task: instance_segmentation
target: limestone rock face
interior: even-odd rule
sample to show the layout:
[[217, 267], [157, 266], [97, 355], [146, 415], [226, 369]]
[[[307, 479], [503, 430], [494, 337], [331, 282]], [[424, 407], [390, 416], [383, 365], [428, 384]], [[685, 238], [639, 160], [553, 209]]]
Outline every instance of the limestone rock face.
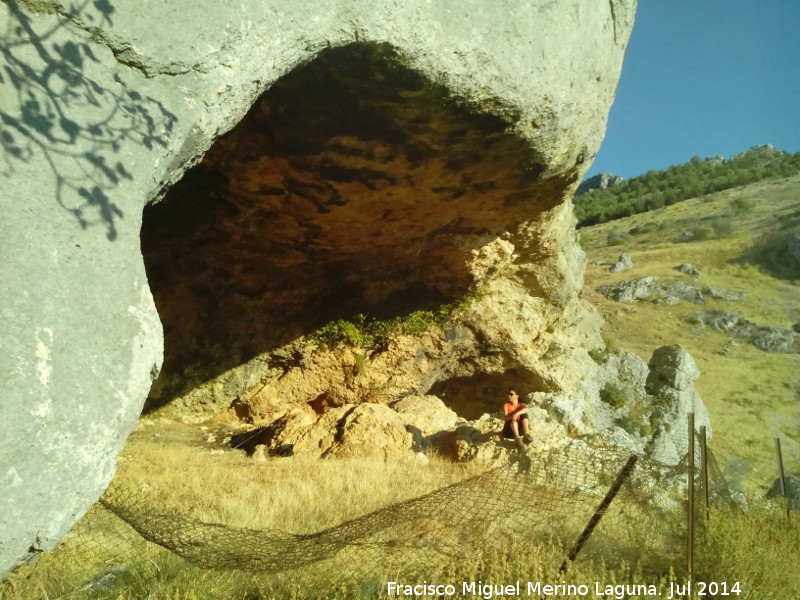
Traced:
[[[112, 476], [117, 455], [156, 379], [150, 403], [205, 415], [227, 408], [266, 424], [303, 411], [316, 423], [350, 409], [353, 432], [376, 408], [347, 409], [366, 400], [384, 401], [440, 386], [456, 412], [495, 394], [512, 380], [539, 390], [577, 389], [587, 358], [581, 347], [596, 347], [597, 322], [578, 297], [584, 267], [568, 199], [599, 148], [633, 20], [635, 0], [498, 1], [244, 0], [233, 5], [176, 0], [146, 9], [133, 2], [56, 3], [19, 1], [0, 4], [4, 68], [0, 80], [0, 180], [4, 250], [0, 365], [5, 383], [0, 430], [0, 574], [38, 550], [48, 550], [97, 498]], [[453, 303], [460, 307], [445, 324], [389, 342], [389, 347], [323, 352], [310, 351], [307, 336], [327, 322], [360, 314], [386, 319]], [[541, 354], [557, 340], [564, 351], [545, 366]], [[464, 394], [475, 376], [482, 385], [477, 394]], [[162, 368], [162, 323], [167, 353]]]

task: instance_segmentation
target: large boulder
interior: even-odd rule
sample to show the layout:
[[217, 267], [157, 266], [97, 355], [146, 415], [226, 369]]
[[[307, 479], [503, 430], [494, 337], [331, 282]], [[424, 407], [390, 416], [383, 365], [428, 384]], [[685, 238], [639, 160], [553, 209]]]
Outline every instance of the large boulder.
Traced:
[[409, 396], [392, 403], [391, 407], [399, 414], [407, 429], [413, 436], [416, 449], [423, 450], [435, 445], [438, 438], [456, 426], [460, 419], [456, 413], [445, 405], [440, 398], [430, 395], [422, 396]]
[[[3, 261], [1, 364], [5, 384], [0, 433], [0, 573], [56, 542], [99, 496], [114, 472], [115, 460], [162, 365], [162, 329], [153, 299], [155, 295], [170, 350], [154, 396], [161, 405], [183, 397], [183, 409], [235, 406], [251, 419], [281, 402], [340, 406], [351, 397], [330, 397], [338, 382], [331, 374], [320, 393], [283, 396], [266, 384], [286, 380], [307, 356], [288, 352], [250, 364], [249, 360], [281, 347], [323, 323], [303, 321], [318, 307], [341, 314], [392, 308], [397, 298], [419, 297], [447, 302], [488, 281], [497, 287], [474, 306], [474, 314], [497, 316], [500, 323], [465, 338], [479, 339], [495, 356], [481, 363], [459, 349], [457, 328], [430, 357], [419, 346], [402, 356], [416, 374], [400, 390], [425, 392], [440, 377], [473, 375], [478, 368], [502, 371], [517, 360], [531, 381], [541, 381], [532, 342], [546, 330], [567, 332], [579, 313], [583, 257], [575, 239], [569, 199], [600, 145], [632, 24], [635, 1], [485, 1], [247, 0], [234, 4], [176, 0], [144, 8], [136, 2], [3, 2], [0, 89], [2, 239], [10, 260]], [[371, 96], [337, 104], [319, 118], [297, 119], [302, 132], [279, 128], [294, 107], [325, 108], [334, 80], [345, 90], [379, 90]], [[251, 109], [244, 137], [227, 138], [190, 179], [181, 179]], [[537, 318], [510, 342], [508, 322], [519, 305]], [[162, 199], [171, 187], [179, 210], [151, 213], [143, 225], [143, 208]], [[211, 260], [202, 250], [227, 239], [243, 243]], [[252, 389], [266, 386], [258, 406], [249, 403]], [[146, 273], [140, 248], [141, 229], [149, 261]], [[335, 118], [354, 107], [357, 118]]]
[[[702, 427], [706, 427], [707, 439], [711, 439], [712, 432], [708, 411], [694, 387], [694, 383], [701, 373], [692, 357], [682, 346], [673, 345], [659, 348], [655, 350], [649, 362], [650, 372], [646, 381], [646, 390], [653, 398], [655, 409], [651, 420], [654, 428], [654, 435], [647, 451], [654, 461], [673, 467], [685, 460], [689, 452], [689, 434], [688, 430], [689, 414], [694, 412], [694, 431], [696, 436]], [[695, 445], [698, 461], [700, 454], [699, 445]]]

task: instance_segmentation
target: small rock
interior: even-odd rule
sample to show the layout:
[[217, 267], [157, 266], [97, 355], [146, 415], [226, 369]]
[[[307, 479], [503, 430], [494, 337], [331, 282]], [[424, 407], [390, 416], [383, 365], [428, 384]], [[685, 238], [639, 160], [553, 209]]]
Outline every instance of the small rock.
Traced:
[[689, 263], [684, 263], [674, 268], [683, 273], [687, 274], [696, 279], [701, 277], [701, 273]]
[[661, 287], [655, 283], [655, 278], [652, 276], [647, 276], [635, 280], [600, 286], [597, 290], [613, 300], [622, 302], [640, 299], [646, 299], [653, 295], [662, 291]]
[[[792, 510], [800, 510], [800, 476], [788, 475], [785, 478], [786, 494], [789, 504], [789, 508]], [[781, 483], [779, 479], [775, 479], [770, 489], [767, 494], [767, 498], [773, 498], [783, 496], [781, 492]]]
[[697, 304], [704, 304], [705, 302], [701, 289], [697, 286], [681, 281], [677, 281], [666, 286], [665, 291], [669, 296], [680, 298], [682, 300]]
[[706, 288], [706, 293], [712, 298], [730, 301], [740, 301], [745, 300], [747, 296], [745, 292], [731, 292], [717, 286], [710, 286]]

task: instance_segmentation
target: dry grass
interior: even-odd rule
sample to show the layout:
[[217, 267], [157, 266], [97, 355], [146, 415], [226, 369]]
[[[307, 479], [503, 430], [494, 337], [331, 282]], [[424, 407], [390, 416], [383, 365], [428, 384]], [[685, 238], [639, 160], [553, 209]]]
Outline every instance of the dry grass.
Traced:
[[[663, 345], [680, 343], [693, 355], [702, 373], [696, 385], [710, 413], [713, 431], [712, 445], [720, 456], [741, 458], [753, 467], [749, 478], [754, 487], [766, 484], [775, 474], [772, 437], [781, 437], [786, 460], [794, 470], [800, 470], [800, 356], [793, 354], [768, 354], [742, 341], [734, 343], [725, 335], [686, 324], [685, 318], [710, 309], [739, 313], [757, 324], [789, 328], [800, 319], [800, 288], [795, 282], [778, 279], [741, 259], [748, 249], [769, 235], [800, 222], [800, 177], [768, 181], [687, 201], [659, 210], [580, 230], [581, 239], [590, 261], [615, 262], [622, 251], [632, 255], [634, 268], [611, 274], [606, 266], [588, 265], [583, 296], [596, 306], [607, 322], [604, 337], [615, 346], [629, 349], [647, 362], [655, 349]], [[746, 291], [746, 301], [732, 302], [707, 298], [704, 307], [684, 302], [670, 306], [646, 302], [622, 303], [611, 301], [595, 290], [600, 285], [652, 275], [664, 282], [689, 279], [673, 268], [683, 263], [690, 263], [702, 273], [699, 286], [715, 285], [730, 291]], [[693, 223], [712, 217], [735, 213], [733, 233], [725, 237], [700, 241], [682, 241], [681, 233]], [[625, 244], [608, 247], [606, 241], [610, 229], [626, 231], [650, 223], [660, 223], [664, 228], [631, 237]]]
[[[300, 532], [315, 531], [392, 503], [416, 496], [473, 474], [467, 468], [439, 460], [424, 464], [416, 461], [275, 459], [259, 464], [238, 451], [222, 452], [223, 438], [208, 442], [210, 433], [195, 426], [144, 422], [125, 449], [115, 483], [140, 490], [153, 505], [208, 521], [234, 526]], [[37, 565], [17, 570], [0, 587], [2, 600], [57, 599], [174, 600], [262, 600], [282, 598], [388, 598], [386, 583], [393, 574], [360, 580], [357, 586], [334, 581], [321, 565], [276, 575], [201, 569], [142, 539], [106, 511], [96, 509], [71, 532], [56, 552], [44, 556]], [[655, 544], [681, 544], [660, 534], [665, 524], [653, 520], [646, 526], [648, 511], [638, 504], [625, 505], [621, 496], [617, 519], [606, 518], [604, 536], [595, 536], [566, 576], [557, 570], [565, 554], [564, 543], [524, 544], [487, 551], [487, 541], [477, 537], [474, 559], [452, 563], [436, 575], [436, 583], [454, 583], [461, 593], [462, 582], [480, 581], [493, 584], [522, 582], [523, 592], [527, 581], [557, 584], [588, 585], [593, 593], [595, 585], [651, 584], [666, 597], [672, 581], [682, 583], [683, 578], [672, 573], [670, 561], [638, 562], [644, 548]], [[698, 570], [706, 579], [739, 581], [752, 597], [786, 600], [797, 597], [779, 592], [797, 584], [796, 555], [800, 518], [787, 523], [783, 514], [767, 508], [755, 508], [746, 514], [719, 510], [712, 515], [713, 528], [698, 552]], [[432, 579], [424, 566], [412, 582]], [[570, 541], [583, 523], [570, 525]], [[566, 523], [553, 523], [553, 534], [557, 534]], [[626, 598], [648, 598], [649, 594], [630, 594]], [[680, 572], [684, 565], [672, 565]]]

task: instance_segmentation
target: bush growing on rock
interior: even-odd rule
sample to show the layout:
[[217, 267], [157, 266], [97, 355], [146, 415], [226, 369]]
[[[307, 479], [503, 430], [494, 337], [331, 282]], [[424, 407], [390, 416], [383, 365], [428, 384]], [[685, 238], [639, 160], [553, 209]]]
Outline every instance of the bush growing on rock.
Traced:
[[630, 399], [630, 393], [628, 389], [616, 383], [607, 383], [600, 391], [600, 397], [603, 402], [614, 408], [621, 408], [627, 405]]
[[593, 361], [599, 365], [603, 364], [607, 361], [608, 357], [608, 352], [603, 348], [598, 347], [593, 349], [588, 352], [589, 356], [593, 359]]

